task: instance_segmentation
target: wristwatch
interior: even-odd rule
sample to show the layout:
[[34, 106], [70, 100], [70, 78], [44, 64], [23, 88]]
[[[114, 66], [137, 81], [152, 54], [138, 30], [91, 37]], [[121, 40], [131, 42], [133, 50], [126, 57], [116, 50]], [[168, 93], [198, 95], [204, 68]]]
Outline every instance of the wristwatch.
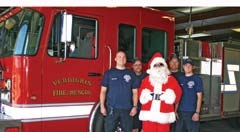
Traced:
[[133, 106], [132, 108], [137, 108], [137, 106]]

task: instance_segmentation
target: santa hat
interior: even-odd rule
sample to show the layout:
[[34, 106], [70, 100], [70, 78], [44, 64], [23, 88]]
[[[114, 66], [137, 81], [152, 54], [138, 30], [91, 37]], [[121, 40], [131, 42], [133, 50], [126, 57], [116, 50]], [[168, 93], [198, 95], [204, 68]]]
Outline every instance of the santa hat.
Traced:
[[156, 52], [149, 61], [148, 63], [148, 67], [149, 69], [148, 68], [147, 72], [148, 74], [149, 72], [148, 70], [149, 70], [153, 68], [154, 66], [154, 64], [160, 63], [164, 64], [165, 67], [167, 67], [167, 66], [166, 62], [162, 56], [163, 55], [159, 52]]

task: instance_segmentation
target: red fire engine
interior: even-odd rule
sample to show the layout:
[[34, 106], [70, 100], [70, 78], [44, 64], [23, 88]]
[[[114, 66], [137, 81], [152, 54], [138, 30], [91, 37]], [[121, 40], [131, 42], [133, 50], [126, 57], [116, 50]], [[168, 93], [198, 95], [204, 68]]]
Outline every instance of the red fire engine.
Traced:
[[139, 56], [145, 64], [154, 52], [159, 51], [166, 57], [173, 52], [174, 42], [174, 16], [161, 11], [146, 8], [130, 7], [112, 7], [106, 8], [100, 7], [96, 8], [90, 7], [75, 8], [71, 7], [46, 7], [24, 8], [17, 7], [8, 9], [0, 15], [0, 60], [1, 82], [1, 116], [0, 127], [8, 132], [12, 131], [33, 132], [101, 132], [103, 128], [103, 119], [99, 111], [99, 102], [100, 82], [105, 71], [115, 64], [113, 58], [117, 50], [124, 50], [127, 54], [128, 65], [131, 65], [131, 60]]

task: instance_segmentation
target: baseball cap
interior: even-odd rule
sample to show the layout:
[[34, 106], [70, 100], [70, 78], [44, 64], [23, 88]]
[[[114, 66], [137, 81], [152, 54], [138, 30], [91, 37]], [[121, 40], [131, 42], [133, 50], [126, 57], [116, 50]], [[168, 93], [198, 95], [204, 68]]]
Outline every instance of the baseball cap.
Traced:
[[187, 64], [191, 64], [193, 66], [194, 65], [192, 60], [188, 58], [189, 59], [185, 59], [183, 62], [183, 65]]

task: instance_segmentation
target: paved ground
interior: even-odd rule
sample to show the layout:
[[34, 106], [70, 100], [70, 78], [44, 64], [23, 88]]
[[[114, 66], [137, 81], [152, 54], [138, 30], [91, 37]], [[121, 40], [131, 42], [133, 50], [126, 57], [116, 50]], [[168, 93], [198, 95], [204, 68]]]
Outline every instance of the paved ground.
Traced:
[[216, 121], [201, 122], [200, 131], [201, 132], [240, 132], [240, 118], [237, 118], [233, 119], [228, 119]]

